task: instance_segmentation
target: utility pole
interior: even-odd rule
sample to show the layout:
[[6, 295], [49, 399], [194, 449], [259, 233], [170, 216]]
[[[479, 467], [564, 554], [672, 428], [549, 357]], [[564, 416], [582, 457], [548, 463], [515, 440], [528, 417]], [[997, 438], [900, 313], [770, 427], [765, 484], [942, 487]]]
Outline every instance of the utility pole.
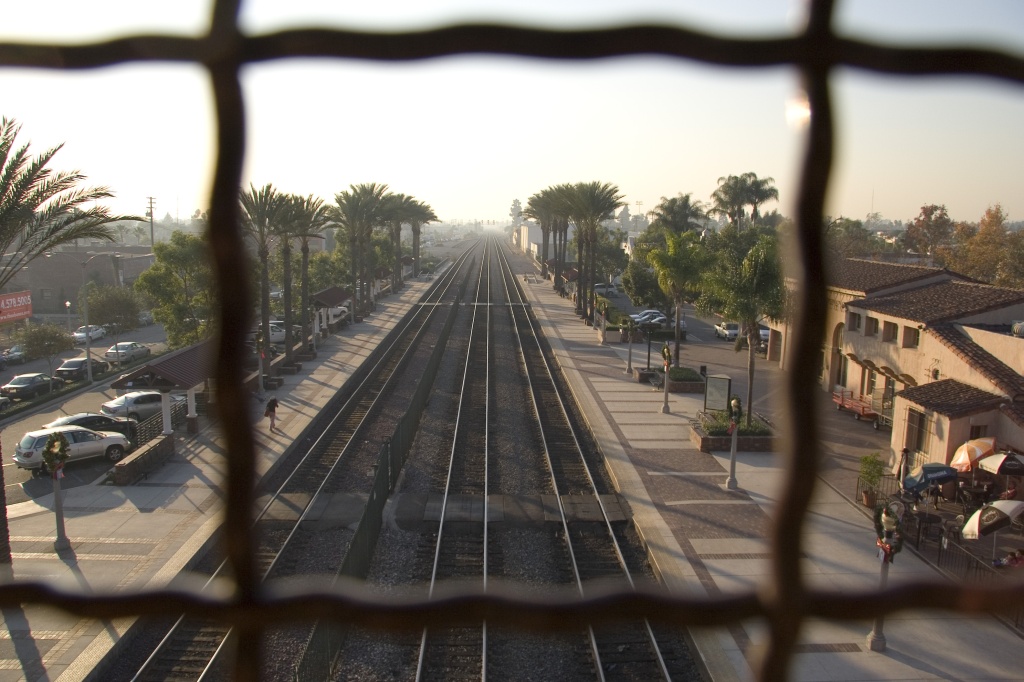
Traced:
[[155, 201], [155, 197], [148, 197], [149, 206], [148, 213], [150, 220], [151, 242], [151, 248], [155, 243], [154, 218]]

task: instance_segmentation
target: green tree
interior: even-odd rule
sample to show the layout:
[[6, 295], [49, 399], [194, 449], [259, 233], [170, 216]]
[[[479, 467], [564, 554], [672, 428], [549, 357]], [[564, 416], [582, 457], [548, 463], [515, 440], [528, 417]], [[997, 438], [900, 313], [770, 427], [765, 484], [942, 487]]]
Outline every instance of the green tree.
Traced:
[[555, 223], [554, 200], [552, 196], [552, 190], [548, 188], [531, 196], [527, 203], [526, 208], [522, 209], [521, 215], [531, 219], [538, 223], [541, 230], [542, 239], [540, 259], [541, 263], [541, 275], [543, 279], [547, 277], [549, 254], [548, 246], [553, 228]]
[[738, 321], [744, 336], [737, 335], [736, 350], [740, 350], [745, 339], [748, 353], [748, 386], [746, 398], [746, 424], [751, 425], [756, 351], [759, 341], [759, 321], [764, 317], [781, 318], [784, 312], [785, 296], [783, 270], [779, 257], [777, 240], [774, 235], [748, 231], [741, 233], [731, 225], [709, 241], [712, 253], [700, 284], [701, 293], [696, 304], [697, 310], [703, 314], [720, 313], [725, 319]]
[[1024, 290], [1024, 231], [1016, 231], [1007, 235], [1004, 256], [997, 266], [994, 282], [997, 286], [1020, 289]]
[[287, 365], [292, 363], [293, 349], [295, 341], [292, 336], [292, 328], [294, 321], [292, 262], [292, 242], [297, 239], [301, 241], [302, 257], [300, 267], [302, 310], [303, 326], [308, 320], [308, 275], [309, 239], [318, 237], [329, 220], [328, 210], [323, 204], [322, 200], [316, 199], [311, 195], [305, 198], [295, 195], [287, 195], [284, 199], [280, 220], [275, 229], [280, 245], [283, 316], [285, 329], [285, 352]]
[[740, 222], [745, 215], [745, 208], [748, 203], [747, 183], [743, 176], [734, 176], [730, 175], [718, 178], [718, 186], [711, 196], [713, 203], [710, 213], [725, 216], [733, 226], [739, 228]]
[[418, 210], [418, 202], [411, 196], [399, 193], [386, 195], [381, 205], [381, 221], [387, 225], [392, 243], [392, 261], [393, 265], [391, 285], [393, 293], [399, 291], [403, 283], [402, 274], [402, 257], [401, 236], [402, 224], [410, 223]]
[[310, 195], [295, 205], [301, 257], [300, 270], [300, 295], [301, 301], [300, 310], [302, 325], [308, 325], [311, 318], [310, 307], [310, 244], [312, 239], [324, 239], [323, 232], [330, 223], [330, 210], [320, 199]]
[[647, 266], [646, 261], [638, 258], [633, 258], [629, 262], [621, 278], [623, 289], [632, 303], [636, 306], [661, 310], [667, 310], [670, 304], [664, 293], [660, 287], [655, 272]]
[[770, 201], [777, 201], [779, 197], [778, 191], [774, 184], [774, 179], [770, 177], [764, 178], [759, 178], [751, 171], [741, 176], [745, 184], [746, 196], [746, 203], [751, 206], [751, 221], [757, 223], [761, 217], [759, 209], [761, 205]]
[[682, 317], [682, 305], [688, 300], [692, 300], [703, 275], [706, 259], [706, 255], [695, 232], [688, 231], [678, 234], [666, 233], [667, 244], [665, 249], [655, 248], [647, 254], [648, 261], [653, 268], [660, 288], [672, 301], [674, 305], [675, 334], [674, 363], [678, 368], [681, 340], [681, 333], [678, 322]]
[[[25, 328], [19, 333], [18, 341], [24, 348], [28, 357], [37, 357], [44, 358], [47, 362], [48, 369], [47, 373], [52, 376], [53, 370], [53, 362], [57, 356], [66, 351], [74, 349], [73, 337], [63, 327], [53, 324], [45, 323], [38, 325], [32, 325]], [[51, 381], [51, 391], [53, 386]]]
[[88, 288], [88, 306], [90, 317], [90, 323], [104, 327], [106, 331], [114, 337], [114, 342], [117, 343], [122, 333], [137, 329], [139, 325], [139, 314], [142, 309], [142, 303], [140, 294], [130, 287], [97, 286]]
[[599, 231], [604, 229], [601, 223], [614, 217], [615, 211], [623, 205], [623, 196], [615, 184], [596, 182], [577, 183], [564, 193], [572, 220], [575, 225], [577, 243], [583, 247], [580, 251], [580, 282], [582, 286], [579, 293], [583, 303], [583, 314], [588, 319], [593, 319], [595, 308], [595, 298], [593, 286], [596, 278], [596, 247]]
[[140, 275], [135, 284], [136, 290], [148, 297], [154, 304], [152, 310], [155, 320], [163, 325], [171, 348], [178, 348], [193, 344], [208, 337], [215, 331], [213, 317], [216, 311], [216, 295], [208, 247], [203, 239], [190, 233], [175, 231], [167, 242], [159, 242], [154, 245], [155, 263]]
[[597, 263], [597, 271], [600, 275], [600, 279], [606, 283], [610, 283], [625, 270], [629, 260], [622, 246], [626, 238], [625, 232], [618, 228], [610, 230], [606, 228], [598, 231], [595, 246], [595, 256]]

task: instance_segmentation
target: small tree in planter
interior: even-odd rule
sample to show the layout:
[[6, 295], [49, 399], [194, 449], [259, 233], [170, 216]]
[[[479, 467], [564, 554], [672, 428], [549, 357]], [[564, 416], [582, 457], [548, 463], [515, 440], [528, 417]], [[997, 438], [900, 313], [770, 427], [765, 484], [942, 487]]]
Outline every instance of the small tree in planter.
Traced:
[[885, 472], [885, 465], [881, 458], [880, 453], [876, 451], [864, 456], [860, 460], [860, 479], [866, 487], [862, 492], [863, 502], [865, 506], [874, 507], [876, 503], [878, 486]]

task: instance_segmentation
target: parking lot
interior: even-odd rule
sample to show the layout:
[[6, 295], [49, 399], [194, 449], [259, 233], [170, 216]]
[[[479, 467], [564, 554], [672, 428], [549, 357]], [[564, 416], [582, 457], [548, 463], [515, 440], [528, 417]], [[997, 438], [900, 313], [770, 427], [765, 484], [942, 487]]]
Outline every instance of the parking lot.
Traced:
[[[109, 382], [118, 375], [114, 374], [88, 388], [84, 387], [62, 400], [44, 404], [33, 410], [0, 420], [0, 443], [2, 447], [5, 490], [8, 505], [54, 492], [52, 482], [48, 477], [34, 477], [30, 471], [20, 469], [13, 464], [12, 458], [15, 446], [26, 432], [37, 429], [59, 417], [80, 412], [98, 412], [101, 404], [118, 396], [117, 392], [109, 389]], [[73, 463], [64, 469], [65, 478], [62, 484], [65, 488], [90, 483], [104, 474], [111, 466], [110, 462], [100, 458]], [[51, 373], [66, 359], [82, 356], [85, 350], [83, 345], [61, 354], [50, 367], [45, 360], [37, 359], [21, 364], [12, 364], [0, 373], [0, 383], [7, 383], [14, 375], [34, 372]], [[146, 344], [155, 355], [166, 350], [166, 336], [161, 326], [153, 324], [121, 336], [120, 340], [131, 340]], [[92, 344], [93, 357], [102, 357], [102, 353], [114, 343], [114, 339], [109, 336]]]

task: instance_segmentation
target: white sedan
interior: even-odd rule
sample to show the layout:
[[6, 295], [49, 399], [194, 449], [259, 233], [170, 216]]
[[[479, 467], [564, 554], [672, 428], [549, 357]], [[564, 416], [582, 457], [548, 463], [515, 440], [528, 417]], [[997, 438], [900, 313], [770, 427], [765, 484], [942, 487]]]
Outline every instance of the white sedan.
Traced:
[[103, 327], [94, 325], [80, 326], [73, 334], [75, 344], [84, 344], [88, 338], [89, 341], [94, 341], [102, 339], [106, 336], [106, 332]]
[[121, 342], [109, 348], [104, 354], [104, 358], [110, 362], [124, 364], [129, 363], [141, 358], [149, 356], [151, 351], [148, 347], [136, 342]]

